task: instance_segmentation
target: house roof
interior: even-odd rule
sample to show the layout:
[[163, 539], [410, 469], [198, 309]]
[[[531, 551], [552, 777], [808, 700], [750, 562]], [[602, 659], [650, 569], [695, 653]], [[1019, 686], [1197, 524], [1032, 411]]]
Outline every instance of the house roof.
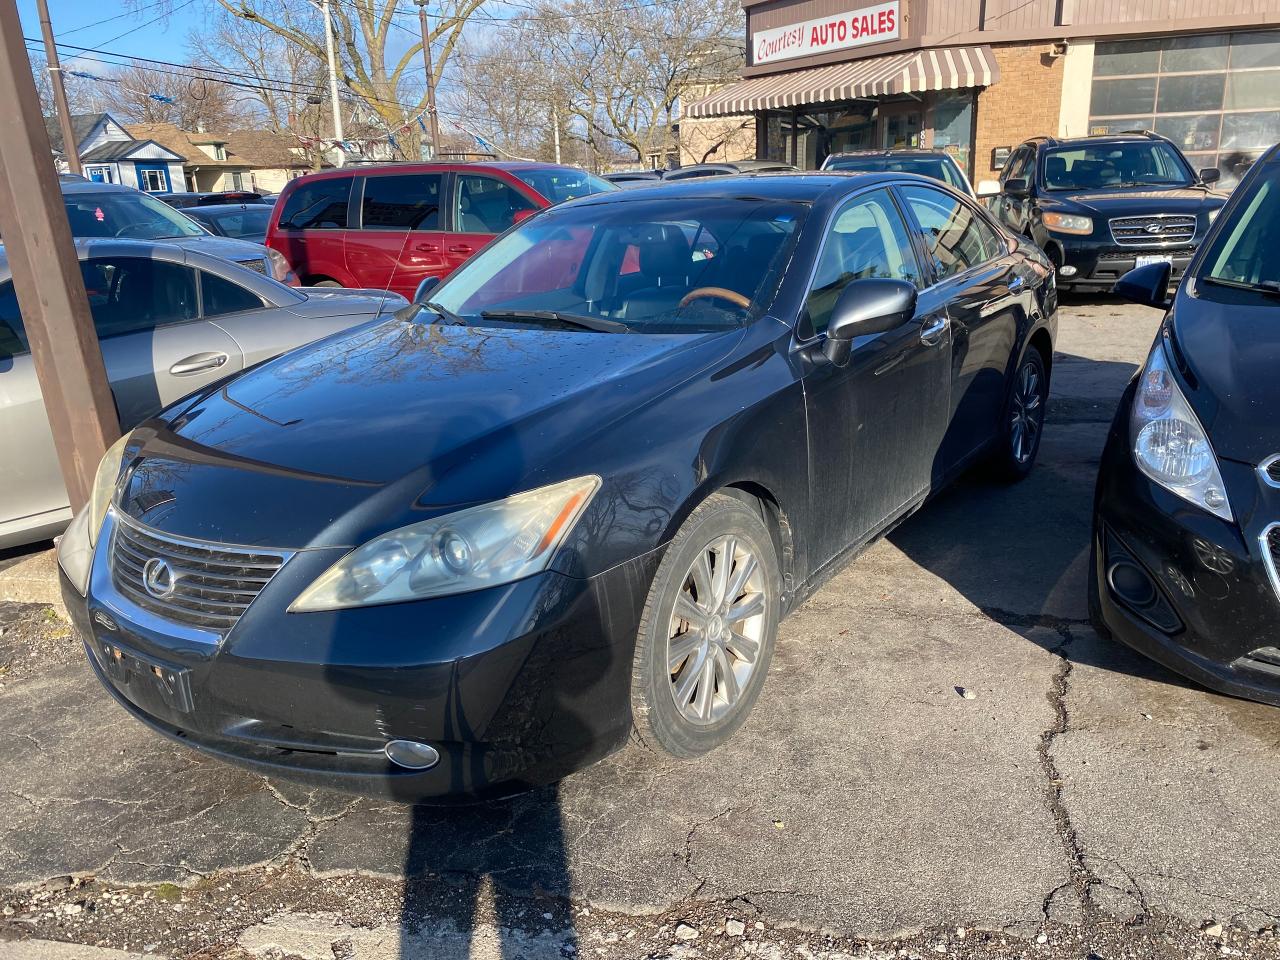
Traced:
[[[99, 123], [110, 118], [107, 113], [92, 113], [90, 114], [72, 114], [71, 119], [72, 130], [78, 146], [88, 136]], [[55, 152], [64, 153], [64, 148], [61, 128], [58, 118], [54, 116], [45, 116], [44, 120], [51, 147]]]
[[[245, 169], [306, 168], [310, 166], [306, 158], [293, 152], [298, 146], [297, 140], [289, 135], [257, 130], [240, 130], [217, 134], [206, 132], [187, 132], [170, 123], [131, 124], [127, 129], [134, 137], [150, 139], [185, 158], [187, 166]], [[201, 147], [213, 144], [224, 144], [226, 160], [214, 160]]]
[[233, 158], [228, 150], [227, 160], [217, 160], [205, 153], [201, 146], [221, 142], [206, 133], [185, 131], [171, 122], [131, 124], [126, 128], [131, 135], [139, 139], [150, 139], [174, 153], [185, 158], [185, 165], [193, 167], [223, 167], [231, 169], [243, 169], [248, 166], [244, 161]]
[[156, 158], [185, 161], [184, 157], [151, 139], [141, 140], [140, 139], [127, 140], [107, 141], [96, 146], [84, 154], [80, 159], [85, 162], [109, 162], [127, 158], [141, 151], [150, 146], [171, 155], [167, 158]]

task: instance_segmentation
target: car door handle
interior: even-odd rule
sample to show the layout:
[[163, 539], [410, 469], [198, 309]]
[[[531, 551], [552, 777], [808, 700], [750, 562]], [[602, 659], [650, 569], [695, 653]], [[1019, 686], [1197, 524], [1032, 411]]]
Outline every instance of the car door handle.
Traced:
[[413, 249], [418, 252], [435, 252], [439, 250], [439, 246], [437, 244], [429, 243], [420, 243], [415, 245]]
[[229, 358], [226, 353], [216, 352], [203, 352], [188, 356], [174, 363], [169, 369], [170, 374], [176, 376], [187, 376], [206, 371], [216, 369], [224, 365]]
[[949, 325], [949, 319], [945, 314], [934, 319], [921, 329], [920, 336], [920, 342], [928, 346], [935, 345], [941, 341]]
[[475, 250], [471, 245], [461, 244], [455, 244], [448, 247], [449, 252], [470, 254]]

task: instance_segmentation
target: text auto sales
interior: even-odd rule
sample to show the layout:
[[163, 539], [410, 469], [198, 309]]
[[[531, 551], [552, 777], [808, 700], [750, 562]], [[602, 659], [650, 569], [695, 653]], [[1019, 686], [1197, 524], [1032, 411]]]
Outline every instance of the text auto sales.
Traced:
[[756, 64], [895, 39], [899, 36], [898, 2], [892, 2], [832, 17], [825, 17], [777, 28], [756, 31], [754, 39], [754, 63]]

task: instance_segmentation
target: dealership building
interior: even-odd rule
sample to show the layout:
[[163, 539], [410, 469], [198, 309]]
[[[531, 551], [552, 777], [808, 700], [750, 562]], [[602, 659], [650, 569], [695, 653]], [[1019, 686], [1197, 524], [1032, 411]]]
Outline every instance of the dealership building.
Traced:
[[754, 129], [755, 155], [816, 169], [831, 152], [919, 146], [952, 152], [974, 180], [994, 176], [1011, 148], [1036, 135], [1077, 136], [1125, 130], [1152, 130], [1174, 141], [1197, 167], [1217, 166], [1229, 186], [1265, 148], [1280, 140], [1280, 0], [886, 0], [745, 0], [748, 60], [740, 78], [683, 107], [681, 138], [729, 125]]

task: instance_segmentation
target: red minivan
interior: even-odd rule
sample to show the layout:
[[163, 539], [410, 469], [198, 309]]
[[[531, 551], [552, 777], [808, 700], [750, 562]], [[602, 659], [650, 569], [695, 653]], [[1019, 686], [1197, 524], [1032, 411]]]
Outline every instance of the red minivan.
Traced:
[[300, 177], [287, 184], [275, 205], [265, 244], [283, 254], [303, 284], [388, 289], [411, 298], [421, 280], [429, 276], [444, 278], [497, 235], [537, 210], [577, 197], [618, 188], [613, 184], [577, 168], [534, 162], [461, 162], [457, 163], [406, 163], [351, 166]]

